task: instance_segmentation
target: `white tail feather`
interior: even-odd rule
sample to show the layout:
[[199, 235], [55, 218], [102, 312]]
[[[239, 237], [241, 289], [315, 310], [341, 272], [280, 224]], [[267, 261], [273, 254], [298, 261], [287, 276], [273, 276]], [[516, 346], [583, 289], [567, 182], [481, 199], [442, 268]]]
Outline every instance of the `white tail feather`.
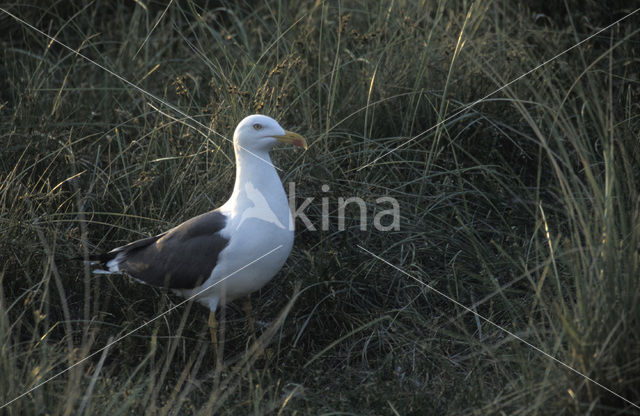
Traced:
[[119, 267], [119, 263], [121, 262], [123, 254], [119, 252], [116, 256], [116, 257], [110, 260], [105, 264], [107, 268], [107, 270], [103, 269], [96, 269], [92, 271], [95, 274], [107, 274], [122, 273], [122, 272]]

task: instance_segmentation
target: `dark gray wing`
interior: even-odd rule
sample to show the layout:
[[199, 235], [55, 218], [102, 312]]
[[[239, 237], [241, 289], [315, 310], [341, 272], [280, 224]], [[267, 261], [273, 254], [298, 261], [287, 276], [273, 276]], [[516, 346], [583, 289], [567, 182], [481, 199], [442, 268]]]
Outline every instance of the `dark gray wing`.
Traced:
[[192, 289], [202, 284], [210, 275], [217, 262], [219, 254], [227, 245], [229, 241], [218, 233], [226, 226], [227, 216], [215, 210], [193, 218], [160, 235], [136, 241], [101, 256], [94, 258], [103, 263], [115, 258], [118, 254], [122, 255], [117, 267], [136, 279], [151, 285], [176, 289]]

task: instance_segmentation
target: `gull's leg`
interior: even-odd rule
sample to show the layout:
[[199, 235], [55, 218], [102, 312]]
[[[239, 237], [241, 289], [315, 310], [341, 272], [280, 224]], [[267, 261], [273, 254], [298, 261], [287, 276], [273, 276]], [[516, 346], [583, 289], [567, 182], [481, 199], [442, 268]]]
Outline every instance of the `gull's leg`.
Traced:
[[252, 307], [251, 300], [250, 296], [248, 296], [244, 299], [243, 304], [243, 309], [247, 317], [248, 321], [248, 325], [250, 336], [255, 339], [255, 328], [252, 310]]
[[214, 351], [217, 351], [218, 343], [217, 330], [218, 332], [218, 323], [215, 316], [215, 311], [211, 311], [209, 315], [208, 324], [210, 332], [211, 340], [212, 345], [214, 349]]
[[[219, 368], [221, 367], [224, 348], [223, 344], [224, 342], [224, 337], [220, 343], [218, 337], [219, 324], [215, 314], [216, 309], [218, 305], [218, 298], [212, 298], [209, 302], [210, 313], [208, 321], [212, 345], [214, 351], [214, 355], [217, 367]], [[222, 318], [224, 320], [224, 313]]]

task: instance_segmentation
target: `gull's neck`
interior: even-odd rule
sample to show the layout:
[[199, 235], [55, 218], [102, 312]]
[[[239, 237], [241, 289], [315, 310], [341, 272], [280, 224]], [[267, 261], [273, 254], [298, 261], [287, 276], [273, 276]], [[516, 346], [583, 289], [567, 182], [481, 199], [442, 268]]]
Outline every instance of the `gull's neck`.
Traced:
[[236, 145], [234, 146], [236, 162], [236, 175], [234, 189], [230, 198], [225, 205], [229, 209], [234, 210], [244, 205], [247, 198], [247, 186], [251, 186], [254, 189], [258, 190], [270, 204], [272, 209], [278, 209], [282, 204], [286, 205], [288, 210], [288, 201], [283, 186], [269, 155], [268, 151], [257, 151], [253, 150], [249, 151]]
[[234, 189], [234, 194], [240, 191], [243, 184], [252, 183], [255, 187], [259, 189], [271, 186], [275, 184], [281, 187], [281, 183], [278, 175], [269, 155], [268, 151], [249, 151], [245, 149], [234, 146], [236, 162], [236, 175]]

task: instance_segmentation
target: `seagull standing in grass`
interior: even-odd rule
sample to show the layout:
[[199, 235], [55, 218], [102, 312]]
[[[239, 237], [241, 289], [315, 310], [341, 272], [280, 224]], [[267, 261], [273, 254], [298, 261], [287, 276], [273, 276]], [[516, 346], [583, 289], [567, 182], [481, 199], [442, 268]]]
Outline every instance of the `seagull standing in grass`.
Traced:
[[294, 223], [286, 194], [269, 155], [271, 148], [279, 142], [307, 148], [306, 140], [298, 134], [284, 130], [274, 119], [263, 115], [251, 115], [242, 120], [235, 130], [233, 139], [236, 162], [236, 175], [234, 188], [230, 199], [217, 209], [197, 216], [159, 235], [135, 241], [102, 254], [90, 256], [89, 260], [100, 267], [95, 273], [124, 273], [139, 281], [150, 285], [168, 288], [187, 298], [193, 298], [210, 309], [209, 323], [213, 344], [217, 344], [217, 323], [214, 315], [217, 308], [234, 299], [245, 296], [263, 287], [282, 267], [291, 251], [294, 238]]

